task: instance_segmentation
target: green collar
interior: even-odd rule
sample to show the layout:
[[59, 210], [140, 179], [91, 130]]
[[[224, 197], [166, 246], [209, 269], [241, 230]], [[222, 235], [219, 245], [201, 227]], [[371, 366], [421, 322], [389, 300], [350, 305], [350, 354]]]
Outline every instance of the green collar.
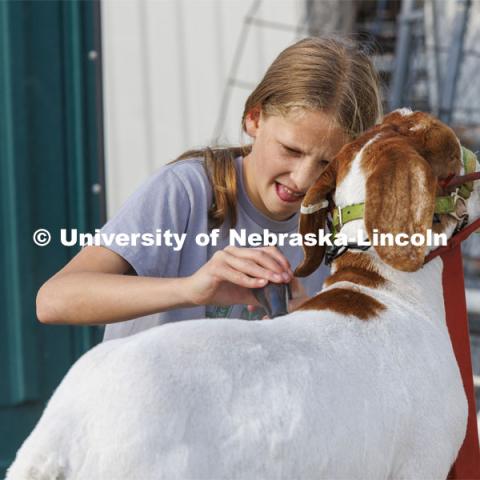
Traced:
[[[459, 198], [465, 200], [469, 198], [473, 188], [473, 181], [462, 184], [449, 196], [442, 196], [436, 197], [434, 214], [448, 214], [454, 212]], [[351, 221], [364, 218], [365, 203], [360, 203], [347, 206], [342, 208], [336, 207], [333, 211], [333, 232], [335, 236], [345, 224]], [[462, 157], [464, 166], [465, 174], [476, 172], [476, 157], [474, 153], [462, 146]]]

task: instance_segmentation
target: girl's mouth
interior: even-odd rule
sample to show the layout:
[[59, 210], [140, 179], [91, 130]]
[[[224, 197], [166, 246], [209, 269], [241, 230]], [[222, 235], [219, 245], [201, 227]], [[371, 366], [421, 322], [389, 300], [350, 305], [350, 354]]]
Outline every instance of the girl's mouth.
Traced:
[[297, 202], [303, 198], [305, 194], [303, 193], [296, 193], [288, 188], [284, 185], [277, 182], [275, 182], [276, 192], [278, 196], [281, 200], [285, 202], [292, 203]]

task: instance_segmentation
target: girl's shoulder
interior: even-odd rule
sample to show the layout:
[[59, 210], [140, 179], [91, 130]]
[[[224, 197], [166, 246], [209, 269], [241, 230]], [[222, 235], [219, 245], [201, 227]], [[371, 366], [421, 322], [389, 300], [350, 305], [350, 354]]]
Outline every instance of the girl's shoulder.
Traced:
[[151, 187], [155, 188], [156, 186], [171, 189], [181, 189], [190, 197], [195, 197], [199, 195], [211, 197], [211, 186], [204, 166], [204, 162], [202, 158], [193, 157], [193, 158], [184, 159], [163, 165], [156, 170], [150, 178]]
[[158, 168], [156, 172], [157, 175], [162, 175], [178, 177], [181, 180], [189, 181], [201, 179], [208, 180], [204, 165], [204, 161], [203, 158], [194, 157], [168, 163]]

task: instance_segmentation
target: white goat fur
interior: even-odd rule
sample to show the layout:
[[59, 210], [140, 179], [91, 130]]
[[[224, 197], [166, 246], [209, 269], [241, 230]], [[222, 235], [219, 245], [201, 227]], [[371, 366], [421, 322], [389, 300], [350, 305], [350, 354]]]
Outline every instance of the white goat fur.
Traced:
[[[446, 326], [442, 286], [442, 262], [438, 257], [413, 274], [401, 272], [382, 264], [373, 250], [368, 253], [375, 258], [382, 276], [388, 280], [388, 288], [352, 287], [370, 295], [388, 307], [376, 318], [366, 321], [328, 311], [299, 311], [271, 321], [214, 320], [204, 319], [163, 325], [124, 339], [106, 342], [89, 351], [73, 366], [52, 397], [38, 425], [24, 443], [8, 473], [7, 480], [43, 479], [145, 479], [373, 479], [446, 478], [466, 434], [467, 402]], [[337, 189], [336, 198], [340, 204], [364, 201], [362, 179], [355, 167]], [[479, 196], [476, 190], [468, 203], [476, 202], [474, 219], [478, 216]], [[353, 284], [342, 281], [327, 288], [333, 288]], [[349, 222], [350, 228], [364, 221]]]

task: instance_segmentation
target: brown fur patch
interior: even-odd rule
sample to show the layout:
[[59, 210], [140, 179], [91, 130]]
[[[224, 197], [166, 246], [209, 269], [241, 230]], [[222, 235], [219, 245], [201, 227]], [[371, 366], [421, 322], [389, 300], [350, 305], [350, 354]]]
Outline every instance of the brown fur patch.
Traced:
[[[373, 172], [381, 161], [385, 162], [390, 162], [392, 155], [395, 157], [400, 157], [403, 155], [404, 145], [408, 144], [405, 139], [392, 130], [387, 129], [383, 129], [380, 137], [366, 148], [362, 153], [361, 167], [367, 177]], [[410, 150], [413, 150], [410, 145]]]
[[408, 138], [410, 142], [421, 156], [425, 158], [433, 170], [433, 173], [439, 178], [444, 178], [453, 173], [458, 173], [461, 167], [461, 155], [460, 146], [457, 137], [452, 129], [431, 115], [424, 112], [416, 111], [410, 115], [404, 116], [397, 112], [393, 112], [385, 116], [382, 123], [383, 127], [387, 129], [392, 128], [401, 135]]
[[385, 310], [386, 306], [372, 297], [361, 292], [349, 289], [341, 288], [335, 288], [318, 294], [301, 305], [297, 310], [328, 310], [345, 315], [352, 315], [364, 321], [377, 316], [381, 311]]
[[324, 281], [325, 286], [329, 286], [337, 282], [344, 281], [350, 282], [372, 288], [376, 288], [385, 284], [386, 282], [385, 278], [380, 275], [374, 266], [373, 262], [369, 256], [364, 254], [356, 254], [347, 252], [334, 261], [335, 272]]

